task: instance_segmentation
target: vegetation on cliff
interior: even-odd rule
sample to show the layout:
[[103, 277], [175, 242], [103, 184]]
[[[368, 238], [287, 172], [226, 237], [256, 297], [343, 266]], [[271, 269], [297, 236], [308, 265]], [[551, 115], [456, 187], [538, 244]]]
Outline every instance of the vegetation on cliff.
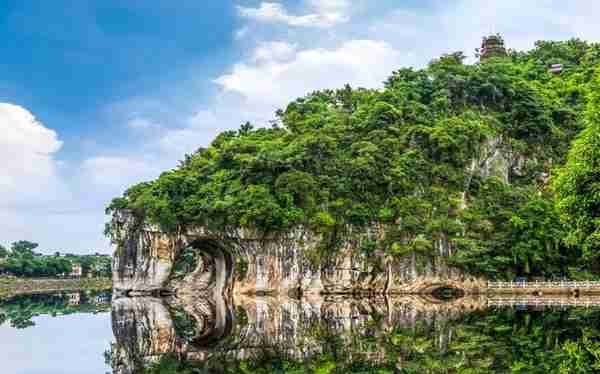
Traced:
[[[335, 234], [350, 226], [386, 225], [386, 238], [373, 245], [392, 256], [400, 256], [415, 252], [433, 256], [442, 249], [451, 254], [451, 262], [473, 273], [497, 278], [530, 275], [585, 277], [600, 270], [600, 263], [593, 260], [599, 241], [598, 166], [599, 107], [596, 88], [600, 85], [600, 45], [577, 40], [562, 42], [541, 41], [529, 52], [510, 52], [504, 57], [488, 57], [483, 63], [465, 64], [463, 53], [446, 54], [420, 70], [406, 68], [394, 72], [379, 90], [345, 88], [315, 92], [298, 99], [279, 112], [272, 127], [255, 129], [249, 124], [221, 134], [207, 147], [187, 156], [176, 169], [163, 173], [157, 180], [132, 186], [122, 197], [113, 200], [107, 211], [127, 209], [171, 232], [189, 225], [203, 225], [218, 231], [227, 227], [250, 226], [265, 231], [284, 231], [301, 224], [323, 233], [328, 243], [335, 243]], [[563, 64], [560, 74], [550, 71], [550, 64]], [[570, 142], [582, 131], [572, 150], [569, 154]], [[554, 169], [561, 168], [553, 188]]]

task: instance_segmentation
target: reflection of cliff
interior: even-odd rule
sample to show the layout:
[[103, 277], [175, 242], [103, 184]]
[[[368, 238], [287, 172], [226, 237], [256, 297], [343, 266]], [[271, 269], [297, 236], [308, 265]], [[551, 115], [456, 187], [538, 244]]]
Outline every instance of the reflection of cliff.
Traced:
[[[211, 298], [167, 299], [146, 298], [118, 299], [113, 303], [113, 324], [116, 340], [112, 350], [113, 374], [164, 373], [258, 373], [287, 372], [310, 373], [316, 372], [339, 373], [461, 373], [465, 372], [482, 373], [514, 372], [515, 367], [524, 373], [553, 372], [553, 368], [575, 365], [586, 369], [578, 372], [597, 372], [600, 341], [600, 309], [559, 307], [551, 312], [521, 308], [496, 308], [497, 300], [481, 298], [465, 298], [444, 302], [416, 297], [353, 299], [346, 297], [315, 297], [299, 300], [288, 298], [237, 296], [232, 302], [215, 302]], [[519, 300], [527, 304], [530, 300]]]
[[160, 299], [152, 298], [121, 298], [112, 301], [112, 325], [116, 343], [113, 347], [112, 354], [112, 364], [114, 373], [123, 374], [135, 373], [142, 367], [166, 354], [178, 352], [177, 337], [173, 321], [165, 304]]
[[257, 359], [269, 354], [294, 360], [305, 361], [328, 353], [328, 342], [349, 348], [345, 360], [359, 359], [379, 363], [386, 360], [385, 345], [389, 334], [396, 329], [413, 329], [418, 326], [438, 335], [441, 349], [449, 337], [448, 323], [463, 316], [465, 312], [483, 309], [486, 304], [480, 299], [462, 299], [447, 303], [429, 301], [419, 297], [386, 298], [353, 300], [346, 297], [315, 297], [302, 300], [287, 298], [264, 297], [254, 298], [242, 296], [236, 297], [232, 304], [203, 298], [189, 299], [121, 298], [113, 302], [113, 325], [116, 341], [112, 355], [114, 374], [128, 374], [168, 354], [190, 361], [202, 366], [224, 371], [226, 363]]

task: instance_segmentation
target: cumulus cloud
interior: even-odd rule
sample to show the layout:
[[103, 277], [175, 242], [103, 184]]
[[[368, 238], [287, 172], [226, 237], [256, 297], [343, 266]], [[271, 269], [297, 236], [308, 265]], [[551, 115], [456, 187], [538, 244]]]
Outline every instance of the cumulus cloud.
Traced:
[[298, 46], [282, 41], [271, 41], [269, 42], [261, 42], [255, 49], [252, 55], [252, 62], [257, 63], [265, 62], [267, 63], [275, 61], [284, 61], [292, 59], [295, 55]]
[[96, 191], [88, 184], [80, 196], [73, 194], [71, 189], [77, 189], [61, 173], [63, 167], [56, 157], [63, 144], [56, 132], [37, 120], [29, 110], [21, 106], [0, 102], [0, 157], [3, 161], [0, 170], [0, 224], [2, 235], [0, 243], [4, 245], [17, 240], [26, 239], [40, 243], [42, 252], [50, 253], [56, 249], [81, 253], [90, 249], [103, 251], [108, 249], [108, 243], [102, 236], [103, 221], [102, 204], [92, 206]]
[[326, 28], [349, 21], [348, 13], [350, 6], [349, 0], [309, 0], [308, 4], [313, 13], [302, 15], [295, 15], [290, 13], [282, 4], [273, 2], [262, 2], [258, 8], [238, 6], [238, 10], [241, 16], [260, 22], [269, 23], [280, 23], [300, 27], [309, 27]]
[[154, 166], [155, 164], [152, 160], [144, 159], [140, 157], [116, 156], [96, 156], [83, 161], [82, 166], [82, 170], [83, 180], [97, 187], [120, 190], [131, 184], [147, 180], [156, 177], [160, 170], [158, 165]]
[[[243, 98], [247, 106], [254, 109], [259, 108], [270, 114], [276, 109], [297, 97], [302, 96], [314, 90], [341, 87], [346, 84], [371, 88], [379, 87], [391, 71], [406, 63], [406, 56], [386, 42], [371, 40], [349, 40], [334, 48], [328, 49], [320, 48], [296, 50], [290, 46], [277, 48], [285, 51], [285, 58], [281, 58], [281, 53], [276, 52], [270, 53], [260, 52], [261, 58], [256, 58], [236, 64], [231, 71], [215, 80], [221, 87], [224, 92], [236, 93]], [[264, 44], [257, 48], [262, 49]]]
[[55, 154], [61, 148], [62, 143], [58, 138], [56, 132], [46, 127], [35, 118], [33, 114], [23, 107], [7, 103], [0, 103], [0, 130], [3, 134], [0, 138], [0, 157], [4, 161], [0, 173], [0, 190], [3, 195], [4, 203], [10, 202], [23, 201], [29, 198], [31, 194], [43, 186], [49, 188], [58, 184], [57, 171], [58, 164], [54, 158]]

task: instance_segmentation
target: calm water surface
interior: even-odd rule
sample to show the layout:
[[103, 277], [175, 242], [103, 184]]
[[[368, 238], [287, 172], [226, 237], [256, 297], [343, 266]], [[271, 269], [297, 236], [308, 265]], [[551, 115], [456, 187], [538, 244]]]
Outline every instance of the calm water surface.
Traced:
[[98, 293], [72, 292], [74, 293], [31, 295], [11, 298], [0, 303], [0, 373], [7, 374], [96, 374], [111, 373], [111, 367], [105, 363], [103, 352], [110, 348], [110, 344], [113, 339], [110, 310], [110, 294]]
[[354, 299], [347, 297], [317, 297], [302, 299], [263, 297], [258, 298], [238, 297], [228, 300], [202, 297], [172, 298], [118, 298], [111, 301], [110, 294], [78, 292], [13, 297], [0, 302], [0, 373], [31, 374], [238, 373], [577, 373], [600, 372], [600, 308], [594, 307], [600, 300], [590, 299], [504, 299], [464, 298], [446, 301], [417, 297]]

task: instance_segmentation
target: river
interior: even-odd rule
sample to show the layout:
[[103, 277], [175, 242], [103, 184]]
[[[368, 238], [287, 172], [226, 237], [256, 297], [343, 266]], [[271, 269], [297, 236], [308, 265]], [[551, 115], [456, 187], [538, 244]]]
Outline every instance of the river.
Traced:
[[600, 308], [592, 306], [600, 300], [567, 298], [491, 299], [483, 297], [468, 297], [446, 300], [412, 296], [365, 299], [355, 299], [346, 296], [310, 297], [299, 300], [283, 297], [234, 297], [230, 300], [198, 298], [112, 298], [108, 292], [72, 292], [11, 297], [0, 302], [0, 354], [3, 374], [26, 374], [239, 373], [569, 373], [600, 372]]

